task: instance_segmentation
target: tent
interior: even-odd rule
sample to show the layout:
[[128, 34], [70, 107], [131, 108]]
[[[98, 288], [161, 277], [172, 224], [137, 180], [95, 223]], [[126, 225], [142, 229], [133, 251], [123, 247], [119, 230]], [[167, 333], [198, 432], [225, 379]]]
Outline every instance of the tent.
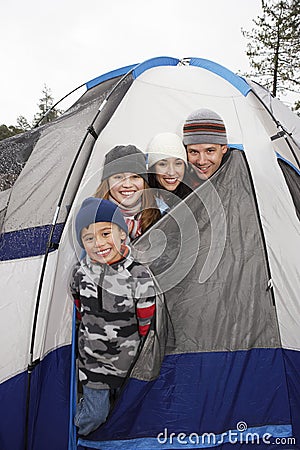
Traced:
[[[216, 63], [204, 59], [160, 57], [116, 70], [86, 83], [86, 92], [56, 121], [0, 143], [2, 192], [0, 196], [1, 250], [0, 274], [2, 282], [0, 372], [0, 401], [1, 407], [0, 450], [125, 449], [232, 448], [241, 449], [250, 443], [255, 448], [267, 448], [273, 443], [282, 448], [300, 448], [300, 273], [299, 258], [300, 242], [299, 221], [300, 119], [258, 84], [242, 78]], [[89, 436], [77, 442], [72, 421], [76, 399], [76, 364], [74, 350], [74, 309], [68, 291], [69, 270], [80, 253], [74, 238], [74, 216], [82, 200], [94, 193], [99, 182], [105, 153], [117, 144], [133, 144], [145, 152], [149, 140], [158, 132], [171, 131], [180, 134], [187, 114], [200, 107], [213, 108], [225, 121], [231, 150], [230, 157], [209, 182], [204, 183], [138, 240], [134, 246], [136, 257], [150, 265], [163, 295], [157, 308], [156, 327], [150, 333], [118, 399], [106, 423]]]

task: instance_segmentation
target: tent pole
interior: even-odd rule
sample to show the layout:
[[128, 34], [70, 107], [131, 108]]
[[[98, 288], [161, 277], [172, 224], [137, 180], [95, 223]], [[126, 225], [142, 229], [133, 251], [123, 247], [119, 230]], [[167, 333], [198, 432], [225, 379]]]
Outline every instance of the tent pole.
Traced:
[[[99, 115], [113, 93], [117, 88], [136, 67], [133, 67], [124, 75], [121, 78], [111, 90], [100, 106], [85, 135], [77, 151], [64, 183], [61, 194], [59, 198], [55, 214], [52, 223], [48, 241], [44, 257], [43, 264], [40, 276], [39, 285], [35, 305], [34, 318], [32, 328], [30, 348], [29, 361], [27, 372], [28, 376], [27, 381], [26, 404], [25, 429], [24, 434], [24, 450], [33, 450], [28, 448], [29, 432], [29, 415], [30, 411], [31, 389], [32, 373], [34, 369], [40, 362], [40, 357], [34, 361], [34, 354], [35, 340], [37, 328], [37, 322], [44, 278], [49, 253], [51, 249], [58, 249], [58, 243], [52, 242], [54, 232], [58, 217], [66, 191], [73, 173], [75, 167], [87, 138], [91, 134], [96, 142], [98, 136], [94, 128], [94, 125]], [[88, 157], [82, 171], [84, 173], [92, 153], [94, 143], [91, 147]], [[80, 178], [75, 192], [77, 192], [81, 179]], [[67, 214], [65, 224], [67, 219], [70, 209]], [[72, 206], [74, 198], [71, 203]], [[32, 428], [33, 430], [34, 422]]]
[[41, 118], [32, 128], [33, 129], [37, 128], [39, 125], [56, 106], [66, 98], [75, 92], [79, 89], [83, 87], [85, 84], [85, 83], [77, 87], [70, 92], [64, 96], [48, 109], [44, 115]]

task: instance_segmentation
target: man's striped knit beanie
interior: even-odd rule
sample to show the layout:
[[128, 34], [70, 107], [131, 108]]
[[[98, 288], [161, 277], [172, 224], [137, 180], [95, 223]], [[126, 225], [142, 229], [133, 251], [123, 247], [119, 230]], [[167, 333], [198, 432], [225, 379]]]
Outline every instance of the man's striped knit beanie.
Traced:
[[184, 124], [183, 131], [183, 145], [198, 144], [208, 144], [206, 143], [226, 145], [227, 141], [226, 129], [224, 123], [222, 119], [218, 114], [211, 110], [203, 108], [195, 111], [188, 116]]

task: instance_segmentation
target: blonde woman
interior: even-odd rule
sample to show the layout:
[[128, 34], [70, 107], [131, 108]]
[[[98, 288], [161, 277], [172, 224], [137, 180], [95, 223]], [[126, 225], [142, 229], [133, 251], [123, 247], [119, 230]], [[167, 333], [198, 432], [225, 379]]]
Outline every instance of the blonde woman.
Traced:
[[129, 229], [129, 237], [131, 241], [139, 237], [152, 225], [161, 217], [153, 192], [149, 187], [146, 163], [146, 158], [143, 152], [133, 145], [121, 146], [113, 147], [106, 155], [103, 169], [102, 180], [95, 193], [95, 197], [110, 200], [120, 208]]

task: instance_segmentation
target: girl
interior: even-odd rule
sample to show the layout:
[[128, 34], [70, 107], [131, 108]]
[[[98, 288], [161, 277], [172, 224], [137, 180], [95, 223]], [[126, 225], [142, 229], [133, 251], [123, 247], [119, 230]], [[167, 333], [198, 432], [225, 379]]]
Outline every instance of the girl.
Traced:
[[169, 208], [173, 206], [188, 195], [192, 190], [187, 179], [187, 158], [186, 151], [179, 136], [173, 133], [165, 132], [156, 135], [151, 141], [148, 147], [148, 161], [149, 165], [148, 174], [149, 183], [150, 187], [156, 189], [156, 195], [167, 204]]
[[145, 155], [133, 145], [116, 146], [106, 154], [103, 170], [102, 180], [95, 193], [95, 197], [110, 200], [119, 206], [124, 217], [129, 230], [129, 238], [131, 241], [142, 234], [162, 216], [156, 204], [155, 198], [151, 189], [149, 189]]

